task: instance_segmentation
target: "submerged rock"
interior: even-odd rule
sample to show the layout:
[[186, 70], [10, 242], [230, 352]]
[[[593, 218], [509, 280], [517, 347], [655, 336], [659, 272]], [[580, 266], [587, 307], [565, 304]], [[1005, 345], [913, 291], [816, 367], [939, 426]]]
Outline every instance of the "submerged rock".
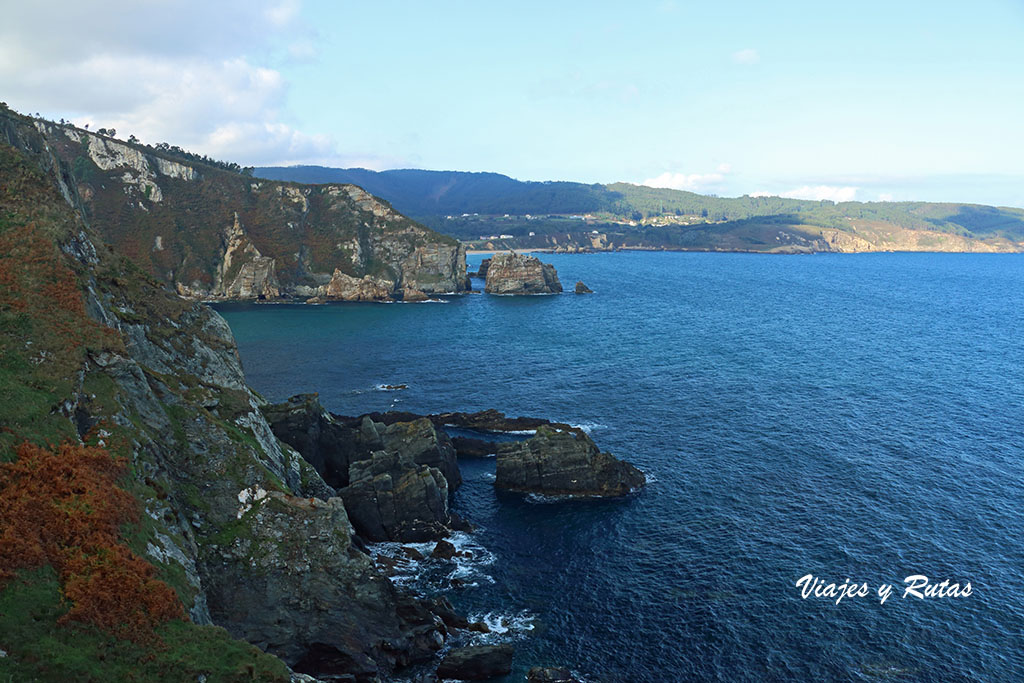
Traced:
[[593, 291], [588, 287], [580, 280], [575, 284], [575, 294], [582, 294], [593, 293]]
[[511, 673], [512, 658], [515, 651], [511, 645], [504, 644], [502, 645], [474, 646], [453, 649], [443, 659], [437, 671], [439, 678], [463, 680], [484, 680]]
[[511, 252], [495, 255], [487, 270], [485, 292], [493, 294], [543, 294], [558, 293], [563, 291], [554, 266], [543, 263], [535, 257]]
[[589, 496], [612, 497], [625, 495], [645, 484], [646, 479], [643, 473], [632, 465], [598, 449], [597, 445], [580, 429], [562, 429], [545, 425], [538, 428], [535, 436], [526, 441], [498, 444], [495, 487], [512, 491], [564, 496]]
[[578, 679], [574, 677], [568, 669], [557, 667], [533, 667], [528, 671], [526, 679], [529, 683], [580, 683]]

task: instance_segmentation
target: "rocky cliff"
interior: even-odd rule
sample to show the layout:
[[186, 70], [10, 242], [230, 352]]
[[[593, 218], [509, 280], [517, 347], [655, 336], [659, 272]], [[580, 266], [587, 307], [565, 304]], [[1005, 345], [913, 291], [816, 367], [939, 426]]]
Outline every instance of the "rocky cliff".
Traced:
[[348, 300], [384, 300], [463, 291], [467, 288], [464, 248], [455, 240], [435, 232], [399, 214], [387, 204], [354, 185], [309, 185], [261, 180], [218, 167], [175, 157], [166, 149], [125, 142], [70, 126], [24, 117], [0, 107], [0, 139], [16, 147], [37, 145], [66, 169], [59, 186], [66, 199], [74, 199], [79, 210], [103, 240], [185, 296], [202, 300], [313, 297]]
[[486, 269], [486, 279], [485, 292], [493, 294], [549, 294], [562, 292], [562, 286], [553, 265], [542, 263], [537, 257], [510, 252], [494, 255]]
[[[396, 590], [359, 548], [342, 500], [309, 462], [276, 438], [261, 411], [263, 401], [247, 387], [228, 325], [215, 311], [175, 295], [132, 263], [107, 249], [89, 223], [116, 194], [130, 220], [173, 203], [185, 183], [200, 198], [213, 186], [202, 183], [203, 172], [70, 129], [28, 126], [6, 114], [0, 118], [0, 420], [0, 462], [19, 461], [30, 453], [18, 444], [85, 444], [127, 466], [122, 484], [138, 512], [113, 541], [127, 568], [171, 587], [189, 621], [163, 624], [155, 634], [166, 646], [134, 649], [125, 644], [145, 634], [112, 635], [103, 629], [102, 613], [145, 603], [117, 580], [112, 585], [124, 595], [101, 590], [84, 564], [85, 578], [55, 574], [41, 554], [4, 560], [16, 578], [0, 585], [0, 631], [7, 656], [1, 660], [14, 679], [46, 678], [81, 678], [86, 661], [95, 680], [122, 678], [127, 672], [152, 671], [143, 677], [168, 680], [235, 679], [239, 670], [258, 680], [288, 680], [282, 663], [230, 638], [242, 638], [300, 670], [350, 675], [348, 680], [369, 681], [412, 662], [430, 659], [444, 641], [447, 629], [429, 605]], [[365, 254], [382, 255], [393, 237], [395, 263], [436, 263], [441, 244], [423, 244], [408, 250], [397, 245], [421, 230], [399, 219], [394, 232], [368, 219], [375, 211], [391, 221], [389, 210], [354, 188], [300, 189], [280, 184], [252, 191], [254, 202], [311, 207], [333, 191], [341, 203], [320, 203], [323, 210], [367, 217]], [[277, 273], [277, 288], [295, 287], [295, 272], [257, 260], [281, 255], [249, 239], [244, 210], [223, 225], [238, 238], [220, 283], [249, 278], [236, 292], [271, 291], [261, 269]], [[105, 606], [74, 629], [57, 623], [69, 606], [87, 598]], [[75, 143], [94, 168], [109, 174], [84, 182], [61, 150]], [[192, 267], [181, 264], [198, 257], [190, 244], [163, 236], [152, 245], [183, 256], [171, 281]], [[423, 273], [384, 266], [400, 285], [445, 286]], [[0, 498], [7, 500], [19, 490], [9, 468], [0, 470]], [[0, 512], [0, 538], [15, 538], [15, 521]], [[73, 579], [77, 594], [59, 583]], [[40, 499], [38, 505], [71, 505], [75, 505]], [[215, 271], [205, 286], [216, 289]]]

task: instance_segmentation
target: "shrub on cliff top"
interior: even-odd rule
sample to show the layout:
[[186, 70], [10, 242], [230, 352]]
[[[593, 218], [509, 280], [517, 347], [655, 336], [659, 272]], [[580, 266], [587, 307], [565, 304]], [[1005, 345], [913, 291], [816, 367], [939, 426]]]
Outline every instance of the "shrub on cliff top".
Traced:
[[182, 605], [171, 588], [154, 577], [155, 567], [132, 552], [120, 539], [121, 525], [137, 521], [137, 504], [131, 495], [116, 484], [125, 469], [124, 460], [99, 447], [66, 443], [53, 450], [24, 442], [17, 450], [17, 461], [0, 464], [0, 585], [7, 583], [19, 569], [30, 569], [52, 565], [58, 574], [64, 596], [72, 605], [61, 621], [75, 620], [93, 624], [111, 633], [138, 641], [152, 637], [154, 626], [171, 620], [185, 618]]

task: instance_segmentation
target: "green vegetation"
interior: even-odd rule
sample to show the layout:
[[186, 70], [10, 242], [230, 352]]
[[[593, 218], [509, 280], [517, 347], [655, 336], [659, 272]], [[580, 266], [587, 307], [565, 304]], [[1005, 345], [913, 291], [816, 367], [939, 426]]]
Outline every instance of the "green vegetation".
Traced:
[[58, 627], [53, 626], [67, 613], [67, 603], [62, 599], [57, 576], [51, 568], [21, 572], [0, 594], [0, 642], [9, 655], [0, 659], [0, 681], [186, 681], [205, 676], [212, 681], [289, 681], [289, 674], [283, 663], [252, 646], [234, 639], [223, 628], [200, 626], [180, 621], [170, 622], [157, 629], [158, 642], [140, 643], [114, 637], [92, 626], [76, 623]]
[[[403, 170], [376, 172], [365, 170], [302, 166], [255, 169], [260, 177], [309, 183], [342, 182], [357, 184], [391, 202], [400, 211], [441, 232], [469, 241], [489, 242], [497, 246], [540, 247], [571, 244], [587, 246], [592, 230], [613, 235], [615, 245], [655, 248], [775, 249], [785, 240], [775, 240], [780, 228], [796, 230], [810, 241], [822, 239], [822, 230], [861, 235], [880, 248], [898, 248], [913, 244], [941, 246], [942, 241], [926, 236], [898, 234], [909, 230], [985, 241], [1000, 248], [1017, 249], [1024, 238], [1024, 209], [961, 204], [914, 202], [833, 202], [764, 197], [723, 198], [629, 184], [591, 185], [567, 182], [521, 182], [498, 174]], [[481, 236], [512, 235], [507, 240], [480, 240]]]

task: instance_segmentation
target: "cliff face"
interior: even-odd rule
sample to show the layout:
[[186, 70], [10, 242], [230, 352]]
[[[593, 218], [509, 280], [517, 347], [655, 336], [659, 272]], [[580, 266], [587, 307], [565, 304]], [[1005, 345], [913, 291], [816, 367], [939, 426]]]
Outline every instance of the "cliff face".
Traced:
[[[198, 299], [269, 299], [316, 296], [360, 300], [401, 299], [406, 291], [432, 294], [461, 292], [466, 288], [464, 248], [455, 240], [437, 233], [397, 213], [387, 204], [353, 185], [308, 186], [258, 179], [212, 166], [175, 159], [165, 151], [113, 139], [70, 126], [32, 120], [0, 108], [0, 140], [22, 147], [34, 136], [67, 170], [60, 189], [66, 198], [74, 197], [84, 216], [103, 240], [185, 296]], [[372, 287], [352, 288], [351, 281], [372, 281]]]
[[[74, 206], [93, 212], [116, 195], [130, 220], [174, 203], [182, 184], [193, 184], [200, 195], [206, 191], [194, 168], [166, 163], [88, 134], [77, 143], [63, 131], [30, 128], [9, 118], [0, 120], [0, 347], [5, 364], [0, 375], [0, 461], [13, 460], [18, 442], [83, 441], [127, 458], [130, 473], [126, 485], [142, 511], [127, 540], [177, 594], [191, 620], [190, 630], [211, 622], [302, 669], [335, 671], [366, 682], [401, 665], [430, 658], [443, 642], [446, 630], [425, 604], [396, 590], [356, 545], [343, 503], [309, 463], [275, 437], [259, 408], [263, 401], [247, 387], [229, 328], [217, 312], [172, 294], [131, 262], [109, 251]], [[247, 293], [295, 287], [293, 276], [260, 260], [279, 256], [248, 241], [241, 212], [224, 224], [236, 246], [220, 280], [211, 272], [210, 291]], [[325, 203], [336, 212], [363, 217], [372, 225], [369, 215], [402, 225], [398, 238], [364, 233], [365, 255], [393, 239], [394, 253], [414, 254], [400, 245], [420, 230], [353, 188], [300, 189], [277, 184], [252, 201], [276, 197], [280, 206], [314, 204], [335, 191], [341, 200]], [[118, 174], [83, 184], [62, 157], [61, 149], [72, 142], [89, 155], [91, 165]], [[203, 646], [193, 634], [187, 655], [171, 649], [152, 656], [172, 658], [181, 681], [208, 671], [189, 668]], [[38, 661], [45, 643], [4, 641], [10, 663]], [[53, 640], [68, 648], [87, 648], [90, 641], [52, 624]], [[88, 649], [82, 656], [100, 666], [98, 678], [111, 677], [123, 649], [103, 663]], [[239, 669], [264, 655], [247, 649], [225, 665]], [[190, 256], [192, 245], [165, 239], [162, 249]], [[221, 636], [211, 648], [227, 658], [231, 640]], [[356, 201], [366, 205], [354, 214], [349, 210]], [[260, 273], [277, 272], [278, 283]], [[18, 614], [0, 613], [0, 623]]]

